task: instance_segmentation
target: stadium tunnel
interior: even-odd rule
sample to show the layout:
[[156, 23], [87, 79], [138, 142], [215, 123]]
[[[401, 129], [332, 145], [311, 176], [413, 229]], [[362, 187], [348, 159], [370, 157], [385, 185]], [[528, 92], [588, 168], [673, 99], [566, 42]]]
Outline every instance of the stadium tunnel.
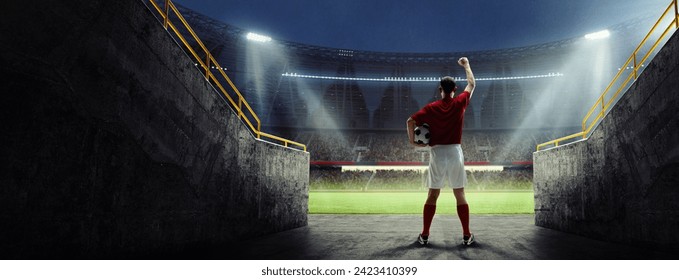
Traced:
[[534, 158], [535, 224], [541, 226], [590, 237], [675, 252], [679, 252], [679, 215], [679, 147], [679, 116], [676, 109], [679, 103], [679, 34], [675, 32], [652, 61], [600, 122], [586, 139], [536, 152]]
[[1, 47], [3, 84], [2, 109], [4, 127], [2, 131], [2, 187], [0, 191], [0, 256], [10, 259], [157, 258], [207, 258], [206, 250], [230, 250], [228, 246], [241, 239], [307, 225], [309, 153], [259, 140], [203, 75], [141, 0], [121, 1], [75, 1], [34, 5], [12, 1], [3, 3]]

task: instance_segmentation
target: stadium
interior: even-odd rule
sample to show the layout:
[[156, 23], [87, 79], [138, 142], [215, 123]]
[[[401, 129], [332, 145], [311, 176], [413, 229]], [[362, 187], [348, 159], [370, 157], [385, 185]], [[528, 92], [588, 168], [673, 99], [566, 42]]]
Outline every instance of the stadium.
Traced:
[[[475, 63], [475, 74], [480, 82], [474, 102], [465, 114], [466, 160], [472, 162], [529, 162], [537, 144], [576, 132], [588, 108], [578, 104], [592, 104], [619, 68], [597, 69], [610, 65], [622, 65], [624, 56], [632, 51], [652, 18], [636, 18], [608, 28], [615, 36], [601, 44], [581, 37], [518, 48], [454, 53], [384, 53], [329, 48], [277, 40], [262, 42], [247, 39], [249, 32], [213, 19], [177, 5], [179, 10], [220, 64], [229, 66], [226, 72], [260, 118], [265, 130], [308, 146], [312, 161], [380, 161], [393, 162], [422, 160], [416, 151], [406, 155], [391, 155], [379, 150], [393, 145], [382, 145], [378, 138], [399, 145], [394, 151], [403, 151], [404, 121], [421, 107], [438, 98], [437, 81], [443, 76], [452, 76], [463, 82], [464, 71], [456, 65], [457, 57], [466, 56]], [[583, 71], [581, 64], [593, 63], [592, 72]], [[583, 86], [574, 89], [573, 82]]]
[[[468, 57], [478, 84], [464, 115], [462, 146], [472, 223], [479, 235], [478, 245], [463, 250], [450, 236], [429, 248], [444, 250], [435, 259], [676, 259], [679, 248], [677, 212], [678, 133], [677, 90], [679, 13], [676, 0], [651, 14], [631, 16], [599, 32], [519, 47], [448, 52], [388, 52], [329, 47], [290, 41], [251, 32], [170, 1], [82, 1], [38, 11], [36, 19], [22, 31], [17, 27], [31, 19], [16, 5], [7, 5], [13, 16], [3, 19], [3, 75], [9, 77], [2, 106], [8, 125], [3, 132], [3, 172], [1, 250], [5, 259], [428, 259], [433, 257], [414, 242], [420, 229], [430, 157], [429, 148], [413, 148], [408, 142], [405, 121], [422, 107], [441, 98], [438, 87], [441, 77], [452, 76], [462, 89], [466, 84], [465, 70], [457, 65], [459, 57]], [[452, 195], [446, 193], [431, 232], [442, 237], [459, 229]], [[366, 230], [381, 248], [346, 234]]]
[[[620, 58], [633, 51], [652, 18], [647, 16], [624, 21], [606, 29], [614, 35], [604, 40], [591, 40], [584, 36], [517, 48], [452, 53], [389, 53], [330, 48], [278, 40], [243, 30], [177, 5], [180, 12], [220, 64], [229, 66], [225, 71], [259, 117], [264, 130], [305, 145], [310, 155], [310, 213], [383, 213], [357, 205], [342, 205], [355, 200], [356, 194], [318, 193], [313, 191], [410, 191], [424, 190], [426, 164], [429, 160], [427, 150], [412, 149], [405, 140], [404, 123], [409, 116], [425, 105], [440, 98], [437, 87], [441, 76], [452, 76], [462, 83], [466, 82], [463, 69], [457, 66], [457, 58], [467, 56], [474, 64], [474, 71], [479, 83], [474, 100], [465, 112], [463, 146], [468, 175], [472, 181], [470, 190], [489, 191], [525, 191], [525, 194], [507, 193], [522, 196], [519, 201], [495, 200], [484, 201], [489, 205], [508, 204], [521, 205], [521, 208], [494, 208], [487, 213], [532, 213], [532, 154], [538, 144], [580, 131], [581, 118], [589, 108], [579, 104], [592, 104], [618, 69], [609, 66], [623, 64]], [[386, 211], [415, 214], [422, 210], [415, 207]], [[325, 203], [315, 203], [315, 197], [323, 197]], [[186, 31], [185, 38], [192, 38]]]

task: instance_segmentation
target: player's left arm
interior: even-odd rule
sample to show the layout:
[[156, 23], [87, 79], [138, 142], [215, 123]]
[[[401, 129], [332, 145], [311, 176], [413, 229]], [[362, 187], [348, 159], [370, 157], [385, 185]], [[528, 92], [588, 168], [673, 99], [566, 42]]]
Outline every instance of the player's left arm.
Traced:
[[411, 145], [418, 147], [424, 147], [428, 146], [424, 144], [419, 144], [415, 143], [414, 138], [414, 130], [417, 122], [413, 119], [412, 118], [408, 118], [407, 123], [407, 128], [408, 140]]

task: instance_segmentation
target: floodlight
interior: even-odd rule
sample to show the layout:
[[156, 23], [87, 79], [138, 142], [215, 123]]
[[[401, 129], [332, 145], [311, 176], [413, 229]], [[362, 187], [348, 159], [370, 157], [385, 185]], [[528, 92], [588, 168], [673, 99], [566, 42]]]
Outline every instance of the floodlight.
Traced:
[[610, 32], [607, 30], [597, 31], [599, 32], [590, 33], [585, 35], [585, 38], [591, 40], [602, 39], [607, 38], [610, 36]]
[[250, 40], [258, 42], [269, 42], [272, 40], [271, 37], [254, 33], [249, 32], [246, 36], [247, 39]]
[[[440, 80], [440, 78], [434, 77], [385, 77], [381, 78], [359, 77], [351, 77], [329, 76], [309, 75], [285, 72], [280, 75], [286, 77], [314, 79], [339, 80], [371, 81], [385, 81], [389, 82], [396, 81], [423, 82], [427, 82]], [[551, 72], [551, 73], [539, 75], [521, 76], [499, 77], [479, 77], [475, 79], [478, 81], [486, 81], [509, 80], [529, 79], [544, 78], [561, 77], [565, 75], [559, 72], [558, 72]], [[455, 81], [465, 81], [466, 79], [459, 77], [454, 77]]]

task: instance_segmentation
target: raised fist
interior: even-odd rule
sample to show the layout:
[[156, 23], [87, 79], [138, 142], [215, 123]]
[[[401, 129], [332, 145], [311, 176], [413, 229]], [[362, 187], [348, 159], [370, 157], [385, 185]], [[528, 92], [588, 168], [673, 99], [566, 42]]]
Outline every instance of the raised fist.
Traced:
[[463, 67], [467, 66], [469, 65], [469, 61], [468, 61], [467, 57], [462, 57], [458, 60], [458, 64]]

